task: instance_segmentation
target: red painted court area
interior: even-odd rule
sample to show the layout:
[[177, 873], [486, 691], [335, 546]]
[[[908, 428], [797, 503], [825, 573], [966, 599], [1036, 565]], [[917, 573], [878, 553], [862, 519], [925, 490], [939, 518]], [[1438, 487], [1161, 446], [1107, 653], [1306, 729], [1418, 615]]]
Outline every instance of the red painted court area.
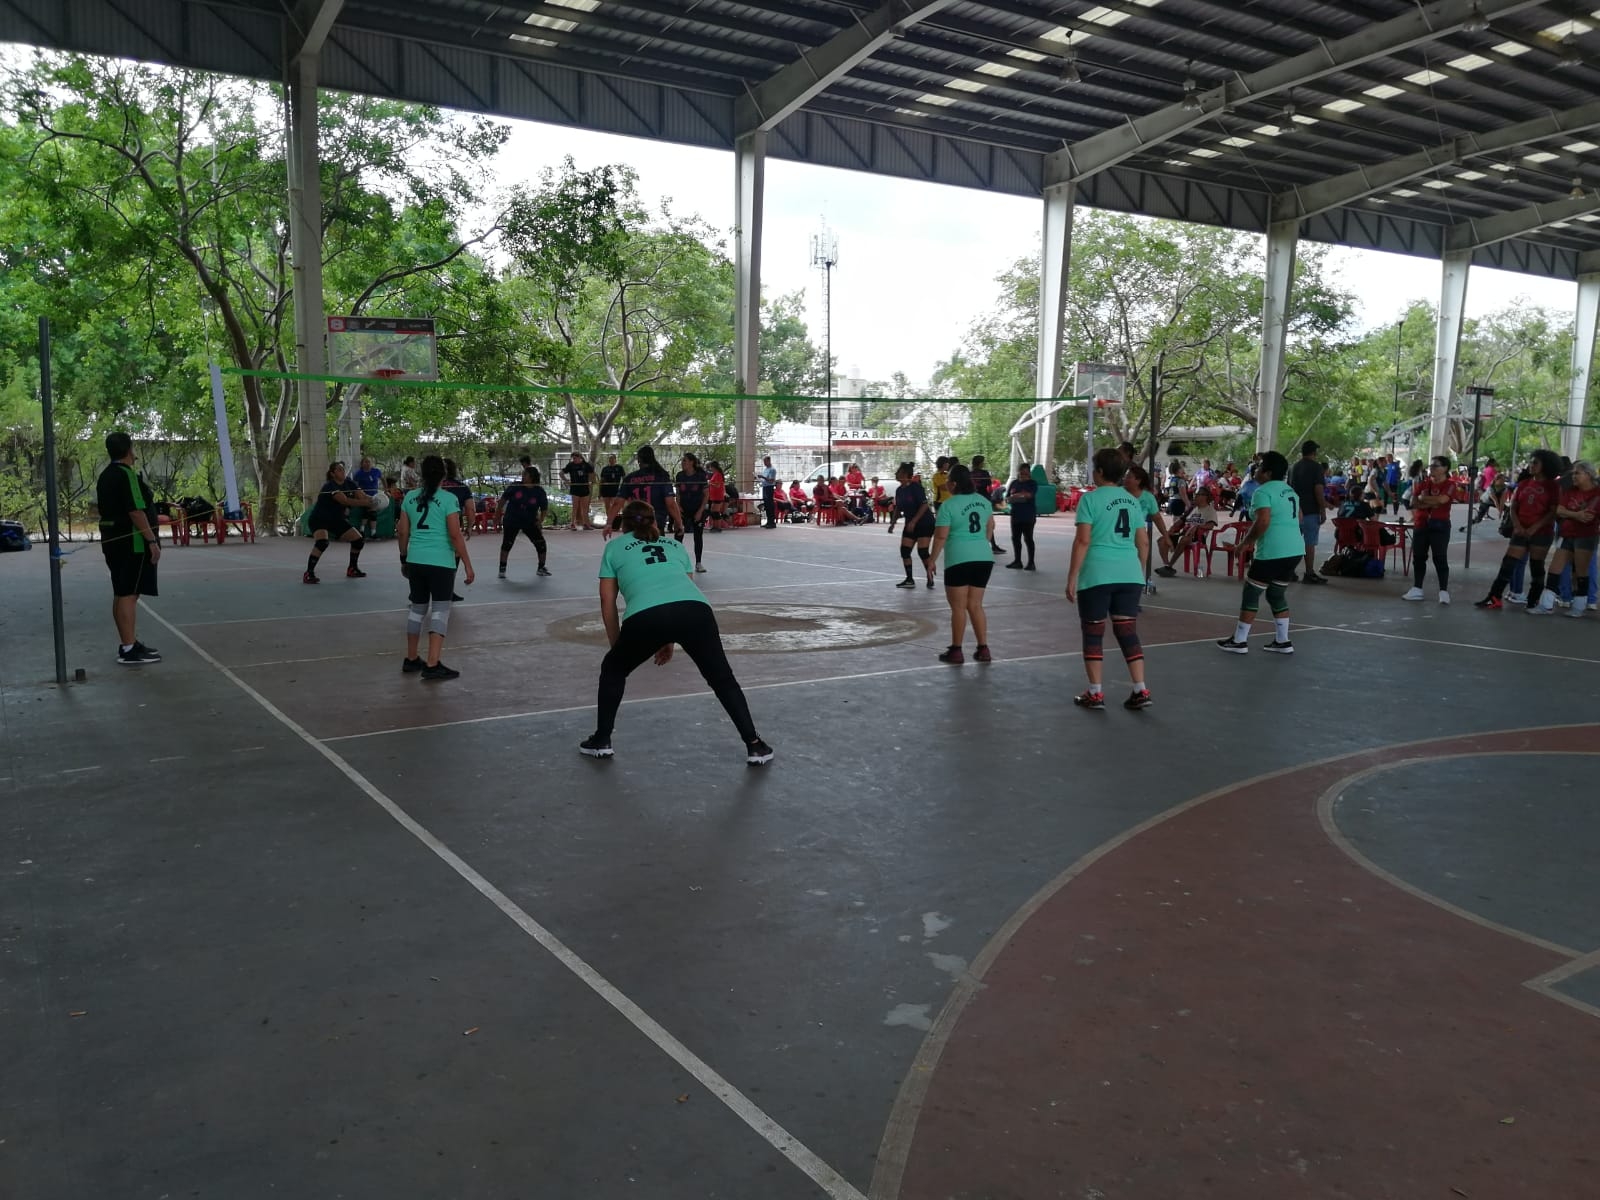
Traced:
[[580, 759], [602, 646], [593, 627], [598, 535], [553, 533], [548, 580], [524, 553], [495, 581], [492, 539], [472, 542], [482, 574], [454, 615], [446, 656], [463, 678], [433, 687], [399, 675], [404, 586], [382, 543], [362, 556], [369, 578], [301, 586], [302, 541], [174, 548], [140, 627], [165, 660], [147, 671], [107, 666], [104, 582], [91, 551], [68, 559], [69, 664], [89, 667], [86, 685], [51, 688], [42, 555], [0, 561], [6, 866], [0, 896], [10, 917], [0, 961], [0, 1192], [21, 1197], [271, 1195], [975, 1200], [1594, 1196], [1600, 1065], [1600, 815], [1589, 800], [1600, 727], [1571, 725], [1574, 690], [1600, 657], [1593, 623], [1400, 603], [1398, 580], [1293, 590], [1296, 656], [1222, 656], [1212, 642], [1232, 630], [1238, 583], [1225, 577], [1163, 579], [1140, 618], [1156, 708], [1081, 713], [1077, 621], [1061, 596], [1071, 524], [1042, 523], [1038, 573], [996, 571], [988, 598], [995, 663], [942, 666], [947, 613], [940, 591], [897, 589], [898, 546], [878, 528], [746, 530], [707, 540], [705, 588], [776, 762], [753, 772], [697, 673], [684, 661], [634, 675], [608, 763]]

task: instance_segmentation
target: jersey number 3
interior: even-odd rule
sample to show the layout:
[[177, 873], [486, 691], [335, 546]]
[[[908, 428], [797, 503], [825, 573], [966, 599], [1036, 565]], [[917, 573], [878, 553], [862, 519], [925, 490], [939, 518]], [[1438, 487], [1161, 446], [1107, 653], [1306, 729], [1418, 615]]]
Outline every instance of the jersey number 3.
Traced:
[[642, 547], [647, 564], [658, 564], [667, 562], [667, 554], [663, 547], [652, 544], [648, 544]]

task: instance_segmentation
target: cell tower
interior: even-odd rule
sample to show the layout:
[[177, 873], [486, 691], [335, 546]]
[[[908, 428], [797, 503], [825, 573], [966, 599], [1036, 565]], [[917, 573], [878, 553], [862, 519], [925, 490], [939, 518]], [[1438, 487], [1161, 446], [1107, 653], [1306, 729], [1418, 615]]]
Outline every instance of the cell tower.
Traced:
[[825, 319], [826, 403], [827, 441], [826, 466], [832, 468], [833, 433], [832, 406], [833, 382], [831, 343], [831, 275], [839, 260], [839, 242], [837, 234], [829, 228], [824, 220], [821, 231], [811, 237], [811, 267], [823, 273], [823, 302]]

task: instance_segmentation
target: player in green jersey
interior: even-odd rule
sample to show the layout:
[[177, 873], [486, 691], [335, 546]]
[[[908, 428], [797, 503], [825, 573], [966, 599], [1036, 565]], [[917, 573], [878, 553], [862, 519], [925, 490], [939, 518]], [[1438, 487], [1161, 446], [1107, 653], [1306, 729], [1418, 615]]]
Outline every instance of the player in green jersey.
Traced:
[[1275, 620], [1275, 639], [1262, 648], [1270, 652], [1288, 655], [1295, 651], [1289, 636], [1290, 614], [1285, 585], [1294, 578], [1296, 567], [1305, 551], [1301, 525], [1300, 501], [1293, 490], [1284, 481], [1289, 467], [1285, 456], [1273, 450], [1262, 454], [1255, 478], [1261, 482], [1251, 500], [1252, 525], [1240, 543], [1241, 549], [1254, 552], [1245, 574], [1241, 607], [1236, 632], [1216, 643], [1225, 653], [1248, 654], [1248, 640], [1264, 591]]
[[1077, 604], [1083, 635], [1083, 655], [1089, 688], [1073, 700], [1076, 705], [1095, 711], [1105, 710], [1103, 691], [1103, 641], [1108, 616], [1135, 688], [1123, 706], [1132, 710], [1147, 708], [1152, 703], [1145, 681], [1144, 653], [1137, 633], [1137, 616], [1146, 578], [1144, 566], [1149, 546], [1149, 534], [1139, 500], [1118, 485], [1130, 466], [1117, 449], [1108, 447], [1096, 453], [1093, 464], [1093, 489], [1081, 497], [1075, 516], [1076, 530], [1066, 591], [1068, 601]]
[[[409, 584], [406, 657], [401, 667], [405, 673], [420, 672], [425, 681], [455, 680], [460, 673], [442, 663], [440, 656], [448, 629], [458, 560], [465, 569], [465, 582], [470, 586], [475, 578], [464, 535], [460, 505], [456, 498], [442, 487], [446, 476], [445, 460], [435, 454], [424, 458], [421, 469], [422, 487], [407, 494], [395, 523], [402, 572]], [[418, 654], [424, 624], [428, 630], [428, 646], [426, 662]]]
[[938, 511], [929, 564], [930, 572], [942, 553], [945, 561], [944, 579], [947, 601], [951, 610], [951, 642], [947, 651], [938, 656], [941, 662], [960, 665], [964, 660], [962, 643], [969, 618], [977, 641], [975, 662], [991, 662], [983, 600], [993, 568], [992, 547], [994, 528], [994, 509], [987, 496], [978, 493], [970, 469], [958, 463], [950, 468], [947, 483], [952, 493]]

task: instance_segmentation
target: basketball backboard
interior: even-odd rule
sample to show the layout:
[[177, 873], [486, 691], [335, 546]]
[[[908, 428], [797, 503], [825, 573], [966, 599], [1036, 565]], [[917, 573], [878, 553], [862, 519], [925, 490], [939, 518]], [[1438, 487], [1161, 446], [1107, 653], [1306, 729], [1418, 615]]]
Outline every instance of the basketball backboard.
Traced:
[[385, 380], [438, 380], [435, 321], [430, 318], [331, 316], [327, 318], [327, 356], [329, 372], [334, 375]]
[[1100, 403], [1095, 406], [1102, 409], [1110, 404], [1120, 404], [1124, 402], [1126, 385], [1126, 366], [1086, 362], [1077, 362], [1074, 367], [1074, 382], [1073, 391], [1075, 395], [1091, 397]]

